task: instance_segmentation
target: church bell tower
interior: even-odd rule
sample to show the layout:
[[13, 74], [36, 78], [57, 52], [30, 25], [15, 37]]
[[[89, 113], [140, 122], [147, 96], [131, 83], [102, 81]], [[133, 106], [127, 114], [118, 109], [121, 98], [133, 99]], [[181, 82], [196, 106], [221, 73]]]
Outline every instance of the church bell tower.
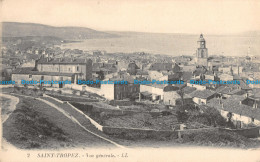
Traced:
[[203, 34], [201, 34], [199, 40], [197, 41], [198, 47], [197, 51], [196, 55], [197, 53], [197, 58], [208, 58], [208, 49], [206, 47], [206, 42], [204, 38], [203, 39]]

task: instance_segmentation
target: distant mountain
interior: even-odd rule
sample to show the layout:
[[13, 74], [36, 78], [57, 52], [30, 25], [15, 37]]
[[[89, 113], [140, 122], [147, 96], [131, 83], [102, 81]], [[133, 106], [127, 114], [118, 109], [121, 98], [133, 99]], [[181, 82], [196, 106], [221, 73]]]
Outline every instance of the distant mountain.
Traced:
[[49, 36], [56, 37], [64, 39], [71, 39], [75, 40], [82, 39], [105, 38], [119, 37], [115, 34], [98, 31], [89, 28], [79, 27], [57, 27], [39, 24], [32, 23], [28, 23], [8, 22], [2, 22], [2, 37], [15, 37], [36, 36], [43, 36], [41, 37]]

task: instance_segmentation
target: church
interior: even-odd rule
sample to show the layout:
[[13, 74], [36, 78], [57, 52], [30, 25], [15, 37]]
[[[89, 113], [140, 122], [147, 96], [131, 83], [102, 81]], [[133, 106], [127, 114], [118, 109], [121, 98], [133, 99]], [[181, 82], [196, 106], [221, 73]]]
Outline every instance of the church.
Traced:
[[196, 52], [195, 61], [196, 65], [199, 66], [203, 66], [207, 67], [208, 65], [208, 49], [206, 47], [206, 42], [203, 36], [203, 34], [201, 34], [199, 40], [197, 41], [198, 47]]

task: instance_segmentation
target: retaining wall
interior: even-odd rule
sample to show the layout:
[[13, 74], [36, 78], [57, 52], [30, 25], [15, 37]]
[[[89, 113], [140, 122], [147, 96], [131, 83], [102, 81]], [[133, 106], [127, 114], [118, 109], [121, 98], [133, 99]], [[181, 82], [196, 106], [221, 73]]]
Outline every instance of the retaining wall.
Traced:
[[255, 138], [260, 137], [260, 127], [254, 127], [252, 128], [235, 129], [228, 129], [220, 128], [220, 130], [223, 130], [236, 133], [240, 135], [244, 136], [248, 138]]

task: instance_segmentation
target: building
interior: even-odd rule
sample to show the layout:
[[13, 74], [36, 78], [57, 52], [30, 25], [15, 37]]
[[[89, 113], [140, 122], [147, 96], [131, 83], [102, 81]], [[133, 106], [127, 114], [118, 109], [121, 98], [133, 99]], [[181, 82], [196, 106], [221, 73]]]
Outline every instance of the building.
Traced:
[[43, 57], [36, 61], [35, 65], [36, 71], [41, 72], [54, 72], [58, 74], [59, 73], [71, 73], [75, 74], [75, 79], [77, 80], [79, 79], [84, 80], [88, 80], [92, 79], [92, 60], [88, 59], [75, 59], [72, 54], [71, 57], [72, 58], [57, 58], [55, 59], [50, 57], [44, 58]]
[[[75, 75], [72, 73], [66, 73], [48, 72], [43, 72], [35, 71], [35, 69], [30, 67], [25, 67], [27, 68], [19, 68], [15, 69], [12, 73], [12, 80], [14, 80], [18, 86], [20, 86], [26, 84], [30, 86], [39, 86], [50, 87], [63, 88], [66, 82], [66, 84], [69, 84], [74, 83]], [[48, 84], [41, 83], [34, 84], [36, 83], [30, 84], [32, 83], [28, 84], [24, 82], [22, 82], [23, 80], [26, 81], [38, 81], [42, 80], [47, 81], [64, 81], [64, 84]]]
[[[138, 98], [138, 96], [140, 92], [140, 85], [138, 84], [134, 84], [134, 78], [126, 74], [122, 74], [122, 75], [115, 76], [112, 78], [103, 81], [119, 82], [123, 81], [127, 81], [123, 83], [124, 84], [118, 83], [120, 84], [101, 84], [101, 91], [106, 99], [111, 100], [116, 100], [133, 99]], [[127, 85], [126, 83], [127, 82]]]
[[222, 116], [228, 120], [232, 121], [235, 125], [238, 128], [242, 128], [247, 125], [250, 124], [257, 125], [255, 126], [260, 126], [260, 109], [256, 107], [254, 107], [254, 104], [250, 106], [243, 103], [247, 100], [244, 96], [239, 96], [235, 95], [225, 100], [224, 100], [220, 98], [214, 98], [210, 100], [209, 101], [207, 105], [211, 107], [213, 107], [219, 110]]
[[193, 91], [193, 92], [189, 94], [192, 98], [195, 103], [199, 105], [203, 104], [207, 104], [207, 102], [211, 99], [215, 97], [215, 92], [207, 89], [201, 91], [199, 90]]
[[139, 68], [134, 61], [132, 63], [131, 61], [128, 65], [127, 72], [128, 73], [131, 75], [136, 75], [137, 73], [137, 71]]
[[150, 71], [166, 72], [173, 72], [175, 73], [180, 71], [181, 70], [180, 66], [175, 63], [154, 63], [150, 65], [149, 70]]
[[201, 34], [199, 40], [197, 41], [198, 47], [196, 53], [195, 62], [197, 66], [206, 66], [207, 68], [208, 64], [208, 49], [206, 47], [206, 42], [203, 36], [203, 34]]
[[174, 106], [176, 105], [176, 101], [179, 99], [181, 99], [181, 97], [178, 93], [179, 88], [171, 85], [167, 85], [169, 86], [164, 87], [163, 92], [163, 102], [165, 105], [169, 105]]
[[141, 84], [140, 87], [140, 92], [143, 97], [144, 95], [144, 98], [149, 98], [146, 96], [151, 96], [151, 98], [153, 101], [160, 100], [158, 101], [163, 100], [164, 92], [164, 87], [167, 85], [165, 84]]
[[[22, 83], [20, 82], [23, 80], [29, 81], [32, 80], [41, 81], [39, 80], [50, 81], [69, 81], [72, 83], [77, 83], [77, 80], [90, 80], [92, 77], [92, 61], [89, 59], [84, 59], [64, 58], [60, 58], [56, 59], [48, 57], [43, 59], [43, 57], [38, 60], [35, 61], [35, 67], [30, 67], [18, 68], [13, 71], [12, 75], [12, 79], [16, 81], [17, 81], [18, 85]], [[62, 84], [53, 85], [51, 84], [40, 84], [43, 86], [54, 87], [62, 88], [65, 86]]]

